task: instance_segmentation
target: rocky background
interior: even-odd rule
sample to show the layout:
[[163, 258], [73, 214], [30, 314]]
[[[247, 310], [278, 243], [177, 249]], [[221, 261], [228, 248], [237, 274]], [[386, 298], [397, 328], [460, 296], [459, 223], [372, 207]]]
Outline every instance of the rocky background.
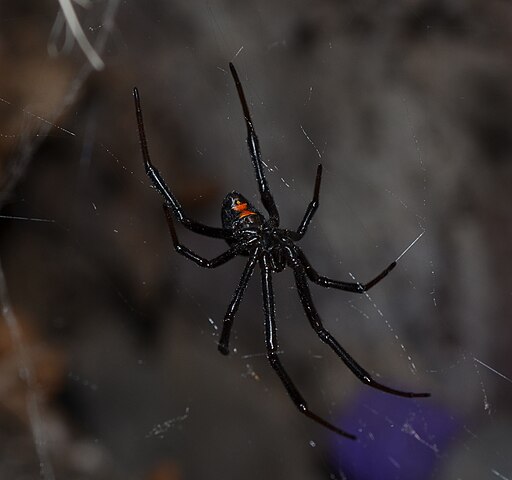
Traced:
[[[321, 479], [429, 479], [512, 478], [512, 361], [511, 174], [512, 124], [512, 4], [507, 1], [418, 0], [397, 2], [316, 0], [243, 2], [214, 0], [52, 2], [2, 2], [0, 36], [0, 266], [0, 477], [7, 479]], [[248, 97], [283, 226], [295, 229], [312, 194], [316, 164], [324, 163], [321, 206], [301, 246], [320, 273], [341, 279], [370, 279], [404, 251], [424, 231], [422, 238], [400, 259], [399, 266], [366, 297], [312, 287], [313, 296], [326, 325], [359, 362], [385, 384], [409, 390], [432, 392], [431, 399], [401, 400], [367, 390], [316, 337], [301, 310], [289, 271], [274, 277], [282, 360], [314, 411], [359, 436], [357, 443], [335, 437], [298, 413], [265, 358], [261, 289], [257, 273], [249, 286], [235, 323], [232, 356], [220, 356], [216, 347], [221, 320], [245, 264], [240, 258], [216, 270], [203, 270], [174, 253], [157, 194], [143, 172], [131, 92], [135, 84], [141, 92], [150, 149], [154, 161], [191, 217], [218, 226], [223, 195], [236, 188], [257, 203], [256, 186], [245, 142], [245, 125], [227, 64], [236, 63]], [[179, 230], [181, 240], [208, 258], [222, 252], [226, 244]], [[64, 20], [61, 8], [71, 5], [98, 59], [82, 49]]]

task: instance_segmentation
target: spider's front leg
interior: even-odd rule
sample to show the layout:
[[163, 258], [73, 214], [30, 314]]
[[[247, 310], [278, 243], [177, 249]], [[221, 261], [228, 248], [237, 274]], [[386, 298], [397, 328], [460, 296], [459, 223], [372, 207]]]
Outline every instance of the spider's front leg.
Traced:
[[306, 272], [299, 258], [294, 255], [293, 250], [289, 249], [289, 264], [293, 269], [298, 292], [302, 304], [307, 317], [312, 327], [322, 341], [328, 345], [341, 359], [357, 378], [363, 383], [371, 387], [393, 395], [410, 398], [425, 397], [429, 397], [430, 393], [419, 393], [403, 391], [388, 387], [374, 380], [369, 373], [360, 366], [325, 328], [314, 305], [307, 282]]
[[317, 168], [316, 178], [313, 197], [312, 201], [309, 204], [306, 211], [302, 221], [300, 225], [295, 233], [293, 240], [298, 241], [304, 236], [311, 221], [318, 208], [319, 204], [319, 197], [322, 174], [322, 164], [319, 164]]
[[355, 436], [339, 428], [312, 412], [308, 407], [306, 402], [294, 384], [282, 365], [278, 355], [278, 347], [277, 330], [275, 320], [275, 308], [273, 291], [271, 277], [271, 271], [268, 259], [264, 253], [260, 260], [260, 266], [261, 270], [265, 320], [265, 337], [268, 359], [272, 367], [279, 377], [295, 405], [299, 411], [317, 423], [342, 436], [352, 439], [356, 439]]
[[215, 238], [226, 238], [225, 231], [221, 228], [213, 227], [191, 220], [184, 212], [182, 206], [170, 190], [157, 168], [152, 163], [150, 158], [144, 126], [141, 104], [138, 89], [135, 87], [133, 91], [137, 121], [138, 124], [139, 138], [146, 173], [155, 187], [164, 198], [178, 220], [188, 229], [196, 233]]
[[229, 66], [234, 80], [242, 107], [247, 130], [247, 143], [250, 155], [255, 171], [261, 199], [264, 206], [269, 213], [271, 221], [275, 227], [279, 227], [279, 214], [274, 200], [269, 188], [264, 172], [259, 143], [254, 127], [253, 123], [240, 79], [234, 66], [230, 61]]

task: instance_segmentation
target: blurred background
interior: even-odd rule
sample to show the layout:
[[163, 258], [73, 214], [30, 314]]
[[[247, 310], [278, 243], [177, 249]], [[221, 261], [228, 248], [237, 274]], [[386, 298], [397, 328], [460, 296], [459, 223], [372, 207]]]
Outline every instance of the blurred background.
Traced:
[[[502, 0], [318, 1], [185, 1], [2, 1], [0, 17], [0, 223], [0, 443], [1, 479], [139, 479], [148, 480], [217, 479], [512, 479], [512, 327], [511, 205], [512, 101], [512, 3]], [[220, 206], [225, 193], [237, 189], [257, 204], [256, 185], [245, 141], [245, 125], [227, 62], [235, 62], [249, 101], [283, 227], [296, 228], [312, 195], [317, 163], [324, 163], [321, 206], [301, 246], [320, 273], [342, 280], [368, 281], [424, 234], [400, 259], [398, 267], [366, 297], [312, 286], [312, 293], [326, 326], [352, 355], [382, 383], [407, 390], [432, 392], [431, 399], [401, 399], [365, 388], [313, 333], [300, 306], [290, 272], [274, 276], [282, 362], [315, 412], [358, 436], [357, 442], [337, 437], [299, 414], [265, 358], [260, 278], [255, 273], [236, 319], [230, 357], [222, 357], [216, 349], [222, 318], [245, 265], [238, 258], [216, 270], [204, 270], [174, 253], [157, 194], [143, 171], [132, 98], [133, 85], [141, 91], [149, 145], [153, 160], [189, 215], [207, 224], [220, 225]], [[225, 250], [225, 243], [178, 229], [181, 241], [208, 258]]]

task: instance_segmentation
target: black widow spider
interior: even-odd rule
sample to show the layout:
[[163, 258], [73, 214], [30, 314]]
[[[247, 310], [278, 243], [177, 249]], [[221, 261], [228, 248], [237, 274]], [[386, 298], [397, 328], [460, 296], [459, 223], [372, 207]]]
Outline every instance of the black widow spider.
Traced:
[[[137, 87], [133, 90], [140, 142], [146, 172], [155, 187], [165, 199], [163, 207], [172, 240], [176, 251], [203, 268], [217, 268], [240, 254], [249, 258], [224, 318], [218, 349], [224, 355], [228, 355], [230, 334], [234, 319], [246, 288], [258, 262], [260, 268], [263, 293], [265, 322], [265, 340], [268, 360], [282, 382], [292, 400], [299, 411], [316, 422], [338, 434], [353, 439], [357, 438], [313, 413], [285, 370], [279, 358], [274, 299], [272, 284], [272, 273], [278, 273], [288, 266], [293, 270], [300, 300], [310, 324], [321, 340], [333, 350], [360, 381], [369, 386], [390, 394], [410, 398], [431, 396], [427, 393], [405, 392], [388, 387], [375, 381], [347, 352], [323, 326], [312, 299], [308, 285], [308, 279], [321, 286], [356, 293], [364, 293], [385, 277], [396, 265], [396, 260], [371, 281], [365, 284], [334, 280], [317, 273], [299, 247], [294, 243], [303, 237], [319, 205], [319, 196], [322, 171], [322, 164], [318, 165], [313, 197], [297, 230], [279, 229], [279, 213], [265, 177], [258, 140], [241, 83], [234, 65], [230, 63], [230, 68], [242, 107], [248, 134], [247, 142], [257, 181], [261, 200], [269, 215], [268, 220], [240, 193], [233, 191], [224, 198], [221, 212], [222, 228], [209, 226], [190, 219], [156, 168], [151, 162], [146, 139], [139, 93]], [[185, 228], [196, 233], [210, 237], [224, 239], [229, 245], [228, 250], [211, 260], [205, 259], [180, 243], [173, 222], [172, 213]]]

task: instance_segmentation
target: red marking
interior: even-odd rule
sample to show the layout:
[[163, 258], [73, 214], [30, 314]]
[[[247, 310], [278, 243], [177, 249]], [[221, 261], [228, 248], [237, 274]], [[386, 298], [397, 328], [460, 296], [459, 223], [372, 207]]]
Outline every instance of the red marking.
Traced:
[[240, 212], [239, 217], [241, 219], [247, 216], [254, 215], [255, 215], [255, 212], [248, 210], [247, 205], [247, 203], [240, 203], [240, 204], [233, 206], [232, 209], [238, 212]]
[[235, 206], [231, 208], [233, 208], [233, 210], [238, 211], [243, 211], [247, 210], [247, 203], [241, 203], [236, 205]]
[[244, 210], [244, 211], [240, 213], [239, 217], [240, 219], [246, 217], [246, 216], [255, 215], [255, 212], [250, 211], [248, 210]]

